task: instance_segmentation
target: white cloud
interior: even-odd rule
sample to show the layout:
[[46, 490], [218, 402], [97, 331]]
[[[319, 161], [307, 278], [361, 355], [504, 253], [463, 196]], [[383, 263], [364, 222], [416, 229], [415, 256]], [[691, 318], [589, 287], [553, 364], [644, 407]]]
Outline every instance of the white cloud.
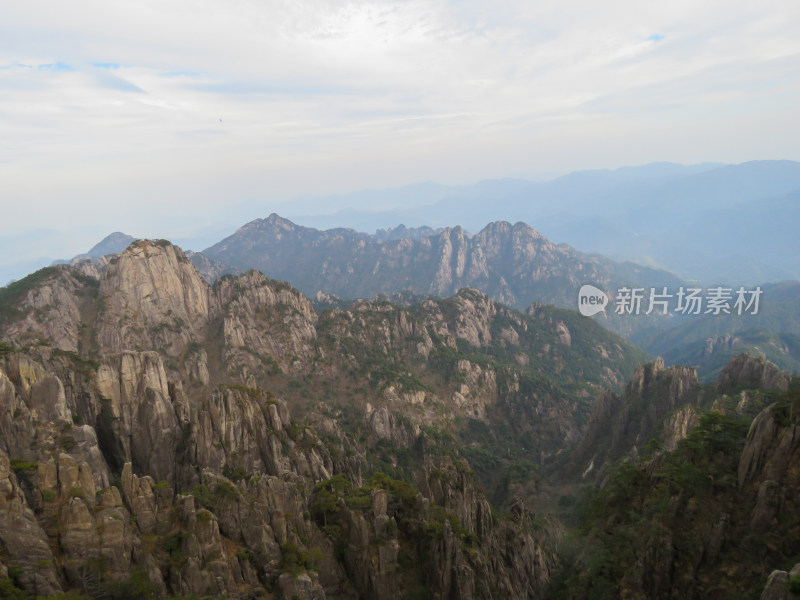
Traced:
[[800, 158], [795, 140], [800, 91], [800, 5], [793, 1], [739, 4], [718, 1], [655, 3], [622, 0], [549, 3], [467, 1], [307, 2], [256, 1], [130, 2], [87, 0], [67, 2], [6, 2], [0, 30], [0, 203], [7, 218], [0, 222], [0, 236], [29, 228], [65, 228], [80, 222], [110, 231], [127, 227], [161, 236], [159, 221], [240, 217], [220, 207], [261, 197], [266, 204], [298, 194], [394, 185], [423, 180], [468, 181], [511, 173], [528, 175], [665, 160], [689, 163], [710, 160], [735, 162], [757, 158]]

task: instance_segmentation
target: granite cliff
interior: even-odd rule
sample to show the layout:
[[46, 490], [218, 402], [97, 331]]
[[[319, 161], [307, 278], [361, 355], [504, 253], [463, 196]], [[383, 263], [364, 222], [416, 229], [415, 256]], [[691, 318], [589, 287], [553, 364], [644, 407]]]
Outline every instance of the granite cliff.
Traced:
[[[295, 288], [254, 271], [223, 276], [210, 286], [180, 249], [164, 241], [138, 241], [116, 257], [48, 268], [1, 290], [0, 295], [0, 588], [11, 597], [47, 596], [104, 598], [219, 597], [242, 598], [508, 598], [585, 597], [586, 581], [606, 585], [607, 597], [670, 597], [671, 591], [711, 590], [728, 570], [738, 575], [737, 591], [788, 589], [796, 546], [797, 401], [794, 381], [767, 362], [737, 357], [712, 386], [702, 386], [692, 369], [645, 362], [647, 355], [578, 313], [535, 303], [523, 314], [467, 287], [451, 296], [400, 305], [385, 300], [359, 301], [320, 311]], [[630, 554], [614, 555], [619, 543], [597, 519], [619, 524]], [[676, 515], [693, 514], [698, 538], [687, 541]], [[584, 533], [565, 534], [590, 498]], [[740, 541], [760, 558], [751, 564], [731, 549]], [[570, 552], [573, 536], [587, 534], [578, 551]], [[658, 523], [657, 536], [642, 523]], [[674, 465], [693, 464], [688, 475]]]
[[[139, 241], [106, 262], [51, 267], [5, 290], [0, 365], [0, 554], [1, 576], [31, 595], [77, 593], [92, 597], [170, 596], [314, 598], [537, 597], [554, 570], [557, 527], [538, 520], [503, 487], [491, 490], [498, 504], [490, 505], [480, 473], [502, 473], [515, 466], [509, 456], [518, 440], [528, 440], [534, 450], [525, 468], [538, 469], [564, 438], [576, 438], [591, 395], [605, 386], [619, 387], [643, 355], [622, 339], [567, 311], [542, 306], [526, 315], [501, 306], [475, 290], [405, 308], [378, 300], [320, 313], [296, 289], [254, 271], [222, 278], [210, 287], [181, 250], [164, 241]], [[510, 432], [500, 452], [492, 439], [466, 441], [474, 428], [492, 432], [499, 426]], [[584, 342], [600, 348], [595, 360], [579, 361]], [[516, 416], [549, 415], [523, 424]]]

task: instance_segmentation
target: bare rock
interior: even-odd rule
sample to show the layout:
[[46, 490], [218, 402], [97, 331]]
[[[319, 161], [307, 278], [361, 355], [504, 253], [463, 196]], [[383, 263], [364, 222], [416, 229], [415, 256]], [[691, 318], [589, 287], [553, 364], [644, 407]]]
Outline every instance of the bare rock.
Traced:
[[62, 590], [56, 571], [56, 564], [45, 534], [27, 503], [24, 494], [17, 484], [16, 478], [11, 470], [8, 456], [0, 450], [0, 541], [8, 553], [8, 565], [17, 567], [21, 569], [19, 580], [24, 589], [31, 594], [46, 595], [58, 593]]

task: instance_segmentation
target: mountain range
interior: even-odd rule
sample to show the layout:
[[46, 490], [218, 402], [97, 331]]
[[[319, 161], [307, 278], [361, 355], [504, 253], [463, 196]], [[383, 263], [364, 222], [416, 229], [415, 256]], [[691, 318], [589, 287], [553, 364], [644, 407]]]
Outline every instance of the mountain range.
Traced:
[[[411, 292], [413, 297], [454, 295], [461, 287], [474, 287], [500, 302], [524, 311], [533, 301], [576, 310], [578, 288], [589, 282], [612, 295], [612, 304], [595, 318], [606, 327], [627, 337], [652, 354], [662, 356], [671, 364], [687, 364], [698, 368], [703, 380], [715, 379], [723, 365], [736, 354], [747, 351], [768, 358], [790, 372], [800, 372], [800, 356], [797, 335], [800, 330], [800, 289], [796, 283], [764, 284], [758, 315], [700, 314], [696, 316], [645, 314], [650, 288], [675, 294], [679, 288], [693, 286], [665, 271], [580, 252], [565, 244], [555, 245], [525, 223], [494, 222], [472, 236], [459, 227], [439, 229], [398, 227], [371, 235], [341, 228], [323, 231], [297, 225], [276, 215], [251, 222], [201, 253], [192, 254], [193, 263], [211, 280], [220, 274], [256, 268], [276, 278], [288, 281], [310, 297], [334, 295], [344, 299], [371, 298], [383, 294], [400, 302], [397, 292]], [[616, 314], [613, 302], [614, 292], [626, 286], [646, 291], [641, 315]]]
[[[472, 236], [459, 226], [442, 229], [398, 227], [368, 234], [342, 228], [323, 231], [298, 225], [275, 214], [246, 224], [230, 236], [201, 252], [186, 252], [196, 267], [210, 283], [226, 274], [237, 274], [255, 268], [274, 278], [290, 282], [320, 306], [344, 306], [355, 298], [386, 297], [396, 302], [452, 295], [463, 287], [472, 287], [503, 303], [523, 311], [534, 302], [576, 310], [578, 289], [587, 282], [609, 292], [612, 304], [595, 317], [601, 324], [623, 335], [653, 355], [663, 356], [668, 364], [687, 364], [698, 368], [702, 380], [712, 380], [734, 355], [745, 351], [765, 357], [792, 373], [800, 370], [800, 347], [797, 337], [800, 326], [799, 290], [793, 282], [763, 285], [760, 315], [701, 315], [659, 314], [645, 315], [650, 289], [667, 289], [674, 295], [679, 288], [693, 286], [665, 271], [580, 252], [565, 244], [555, 245], [525, 223], [494, 222]], [[646, 291], [640, 315], [616, 315], [613, 294], [625, 286]], [[116, 232], [73, 262], [122, 251], [133, 238]]]
[[[706, 164], [694, 166], [660, 163], [614, 170], [580, 171], [544, 183], [510, 179], [490, 180], [467, 186], [420, 185], [311, 200], [287, 213], [298, 224], [327, 228], [349, 226], [369, 231], [399, 223], [440, 227], [457, 222], [468, 231], [475, 232], [501, 214], [506, 220], [530, 222], [540, 233], [557, 242], [569, 244], [584, 251], [665, 269], [685, 279], [715, 283], [751, 285], [788, 279], [800, 279], [800, 264], [796, 243], [800, 186], [800, 163], [789, 161], [756, 161], [735, 165]], [[332, 215], [301, 213], [326, 205], [351, 206]]]
[[465, 598], [726, 598], [760, 595], [787, 600], [799, 574], [800, 383], [764, 359], [742, 354], [729, 362], [712, 384], [702, 385], [690, 367], [668, 367], [578, 312], [535, 303], [520, 312], [467, 287], [448, 297], [398, 303], [376, 298], [318, 310], [299, 290], [256, 271], [223, 275], [210, 285], [183, 251], [166, 241], [139, 240], [112, 257], [49, 267], [0, 290], [0, 593], [9, 598], [277, 598], [283, 600]]

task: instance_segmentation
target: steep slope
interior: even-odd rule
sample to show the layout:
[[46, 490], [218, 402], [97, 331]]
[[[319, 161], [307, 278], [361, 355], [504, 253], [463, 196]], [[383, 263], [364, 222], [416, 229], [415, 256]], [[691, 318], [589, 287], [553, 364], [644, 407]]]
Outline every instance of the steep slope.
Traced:
[[[788, 589], [772, 581], [798, 563], [800, 522], [799, 468], [800, 464], [800, 383], [762, 360], [743, 355], [730, 362], [714, 385], [702, 387], [684, 373], [654, 365], [642, 371], [644, 378], [635, 378], [616, 412], [597, 411], [593, 418], [595, 435], [584, 440], [587, 444], [606, 443], [605, 457], [626, 456], [602, 475], [600, 491], [584, 506], [583, 525], [563, 548], [564, 565], [550, 593], [553, 598], [755, 598], [766, 587], [775, 598], [790, 598]], [[649, 397], [641, 418], [631, 418], [642, 399]], [[586, 447], [580, 447], [575, 456], [586, 461]], [[599, 434], [603, 427], [611, 430], [611, 436]], [[654, 422], [647, 415], [661, 417]]]
[[40, 596], [70, 589], [95, 598], [162, 597], [174, 595], [299, 598], [537, 597], [553, 572], [558, 526], [533, 516], [513, 498], [516, 473], [541, 470], [565, 439], [576, 439], [593, 395], [606, 385], [619, 388], [644, 355], [628, 343], [577, 313], [538, 305], [525, 315], [496, 303], [475, 290], [406, 307], [376, 300], [318, 314], [298, 290], [253, 271], [207, 284], [181, 250], [165, 242], [140, 241], [109, 262], [102, 272], [87, 263], [38, 272], [5, 292], [0, 335], [0, 582]]

